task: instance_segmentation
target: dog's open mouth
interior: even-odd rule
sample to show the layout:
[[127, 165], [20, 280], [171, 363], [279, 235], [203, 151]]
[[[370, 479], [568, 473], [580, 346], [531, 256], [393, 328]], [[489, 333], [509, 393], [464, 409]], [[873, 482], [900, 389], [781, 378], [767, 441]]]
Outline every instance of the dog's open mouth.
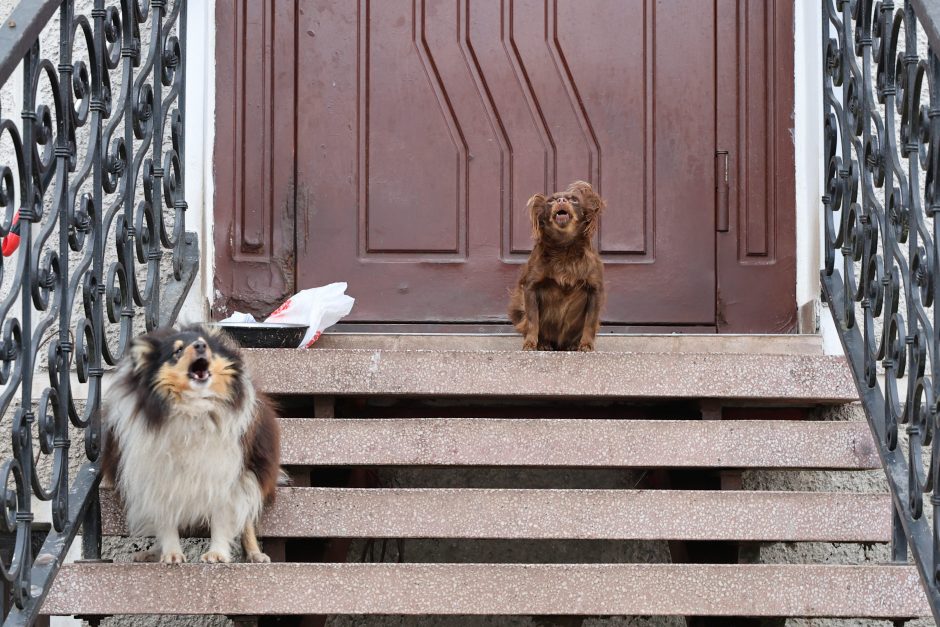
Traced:
[[567, 225], [571, 220], [571, 215], [566, 209], [560, 209], [555, 215], [553, 219], [557, 225], [563, 227]]
[[192, 380], [200, 382], [206, 381], [210, 378], [209, 363], [207, 359], [203, 358], [199, 358], [192, 362], [189, 368], [189, 376]]

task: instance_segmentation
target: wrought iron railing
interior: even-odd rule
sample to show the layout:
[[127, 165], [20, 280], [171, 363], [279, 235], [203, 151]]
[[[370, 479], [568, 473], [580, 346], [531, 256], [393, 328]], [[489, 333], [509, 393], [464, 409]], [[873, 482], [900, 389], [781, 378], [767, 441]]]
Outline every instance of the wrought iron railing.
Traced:
[[[0, 28], [0, 231], [0, 416], [12, 437], [1, 449], [5, 507], [0, 517], [0, 531], [12, 548], [0, 561], [0, 570], [11, 604], [4, 625], [30, 625], [70, 544], [83, 527], [83, 557], [94, 559], [100, 555], [100, 515], [97, 498], [101, 389], [106, 367], [120, 359], [135, 333], [173, 321], [195, 274], [199, 251], [195, 238], [185, 230], [184, 143], [186, 0], [22, 0]], [[51, 502], [51, 526], [37, 555], [31, 547], [36, 535], [46, 530], [34, 518], [34, 504]]]
[[935, 617], [940, 624], [940, 341], [940, 308], [934, 303], [940, 293], [940, 71], [940, 5], [934, 0], [822, 0], [824, 154], [826, 161], [824, 205], [825, 267], [821, 275], [823, 291], [838, 329], [885, 468], [895, 508], [893, 559], [907, 563], [909, 552], [919, 570]]

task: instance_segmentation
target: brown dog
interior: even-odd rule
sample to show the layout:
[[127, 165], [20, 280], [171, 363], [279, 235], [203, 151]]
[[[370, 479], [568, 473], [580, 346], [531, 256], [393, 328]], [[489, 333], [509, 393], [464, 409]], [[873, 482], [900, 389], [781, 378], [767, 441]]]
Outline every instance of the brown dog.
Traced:
[[600, 324], [600, 312], [604, 302], [603, 265], [592, 241], [597, 229], [599, 216], [606, 204], [587, 182], [576, 181], [563, 192], [557, 192], [548, 197], [538, 193], [530, 199], [527, 206], [531, 217], [535, 246], [521, 272], [518, 284], [511, 296], [509, 315], [516, 328], [524, 337], [523, 350], [593, 351], [595, 344], [595, 337]]

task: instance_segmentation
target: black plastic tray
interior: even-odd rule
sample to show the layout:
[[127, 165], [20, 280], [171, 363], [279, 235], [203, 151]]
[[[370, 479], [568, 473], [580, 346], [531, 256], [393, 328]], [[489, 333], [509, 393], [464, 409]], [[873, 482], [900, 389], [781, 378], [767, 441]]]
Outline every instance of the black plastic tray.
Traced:
[[240, 323], [215, 323], [215, 325], [223, 329], [244, 348], [298, 348], [309, 326], [278, 323]]

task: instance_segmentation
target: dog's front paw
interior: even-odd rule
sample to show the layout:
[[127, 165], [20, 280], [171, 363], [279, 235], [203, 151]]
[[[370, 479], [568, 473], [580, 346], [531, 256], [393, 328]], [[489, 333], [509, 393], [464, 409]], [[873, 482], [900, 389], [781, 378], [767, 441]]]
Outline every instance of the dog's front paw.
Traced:
[[231, 560], [229, 556], [217, 551], [208, 551], [202, 555], [200, 559], [204, 563], [229, 563]]
[[537, 350], [537, 339], [533, 338], [525, 338], [523, 345], [523, 351], [532, 351]]
[[247, 557], [247, 561], [251, 563], [271, 563], [271, 558], [264, 553], [259, 551], [248, 553]]
[[132, 561], [138, 563], [153, 563], [161, 560], [160, 552], [156, 550], [143, 550], [132, 554]]
[[577, 349], [582, 352], [592, 352], [596, 349], [593, 341], [582, 341]]
[[163, 553], [160, 558], [160, 562], [167, 564], [184, 564], [187, 560], [184, 554], [180, 552], [176, 551], [170, 551], [172, 552]]

